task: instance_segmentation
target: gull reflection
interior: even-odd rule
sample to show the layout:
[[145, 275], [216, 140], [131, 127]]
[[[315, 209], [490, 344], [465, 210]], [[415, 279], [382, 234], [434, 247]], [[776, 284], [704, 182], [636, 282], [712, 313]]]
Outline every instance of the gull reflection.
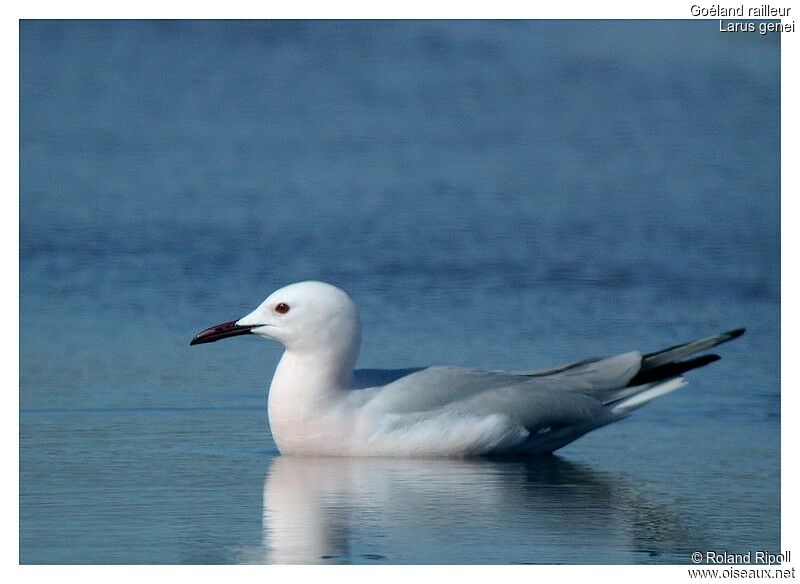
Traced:
[[[694, 549], [692, 539], [679, 525], [675, 515], [662, 505], [652, 504], [622, 482], [553, 456], [532, 461], [518, 462], [277, 457], [269, 467], [264, 485], [263, 544], [258, 561], [283, 564], [344, 563], [635, 563], [669, 560], [662, 554]], [[564, 541], [575, 541], [576, 545], [566, 550]]]

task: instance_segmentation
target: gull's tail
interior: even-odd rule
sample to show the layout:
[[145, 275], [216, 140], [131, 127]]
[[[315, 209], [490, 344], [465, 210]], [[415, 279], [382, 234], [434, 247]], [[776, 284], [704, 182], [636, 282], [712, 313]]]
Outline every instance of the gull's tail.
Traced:
[[681, 360], [688, 356], [708, 349], [741, 336], [745, 331], [744, 327], [684, 344], [678, 345], [656, 352], [644, 355], [640, 369], [625, 388], [613, 395], [604, 404], [610, 406], [614, 413], [625, 414], [638, 408], [656, 398], [676, 390], [687, 382], [681, 377], [684, 372], [704, 366], [721, 358], [715, 354], [702, 355], [688, 360]]

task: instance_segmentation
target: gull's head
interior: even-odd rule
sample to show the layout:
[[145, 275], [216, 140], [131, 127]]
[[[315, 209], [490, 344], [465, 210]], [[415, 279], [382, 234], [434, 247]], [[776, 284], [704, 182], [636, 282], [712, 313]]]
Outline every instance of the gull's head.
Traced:
[[212, 342], [225, 338], [245, 334], [253, 334], [280, 342], [289, 351], [298, 353], [330, 350], [337, 351], [358, 349], [360, 326], [356, 305], [345, 292], [332, 285], [315, 281], [307, 281], [289, 285], [275, 291], [254, 310], [244, 317], [206, 329], [193, 338], [190, 345]]

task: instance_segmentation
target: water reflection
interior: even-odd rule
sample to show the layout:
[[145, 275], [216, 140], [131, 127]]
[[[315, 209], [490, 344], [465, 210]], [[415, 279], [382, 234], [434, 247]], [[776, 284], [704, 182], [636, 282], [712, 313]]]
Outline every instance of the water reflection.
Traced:
[[272, 563], [590, 563], [683, 562], [694, 539], [668, 507], [649, 501], [621, 481], [556, 457], [522, 462], [310, 458], [277, 457], [269, 467], [264, 485], [263, 557], [252, 559]]

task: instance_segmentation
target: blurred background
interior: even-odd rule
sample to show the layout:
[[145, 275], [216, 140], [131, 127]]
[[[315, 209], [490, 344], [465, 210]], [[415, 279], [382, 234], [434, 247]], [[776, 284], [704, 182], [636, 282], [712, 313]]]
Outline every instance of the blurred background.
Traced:
[[[686, 563], [693, 549], [780, 550], [780, 472], [780, 43], [777, 35], [720, 34], [715, 21], [20, 21], [20, 561], [24, 563], [152, 563], [268, 561], [405, 562]], [[278, 286], [306, 279], [326, 280], [347, 290], [360, 306], [364, 329], [361, 367], [404, 367], [439, 364], [522, 370], [634, 349], [653, 350], [743, 325], [749, 334], [719, 350], [724, 360], [690, 375], [690, 386], [566, 448], [550, 466], [502, 465], [358, 467], [364, 485], [402, 476], [425, 504], [399, 508], [393, 490], [365, 512], [336, 515], [374, 496], [346, 489], [350, 503], [322, 504], [319, 521], [338, 524], [336, 553], [273, 555], [284, 539], [266, 504], [271, 472], [308, 478], [306, 471], [281, 471], [266, 420], [266, 390], [281, 348], [249, 337], [188, 349], [189, 338], [207, 326], [243, 316]], [[474, 505], [441, 511], [447, 499], [425, 489], [452, 483], [485, 486], [484, 503], [512, 491], [514, 505], [487, 508], [477, 522]]]

